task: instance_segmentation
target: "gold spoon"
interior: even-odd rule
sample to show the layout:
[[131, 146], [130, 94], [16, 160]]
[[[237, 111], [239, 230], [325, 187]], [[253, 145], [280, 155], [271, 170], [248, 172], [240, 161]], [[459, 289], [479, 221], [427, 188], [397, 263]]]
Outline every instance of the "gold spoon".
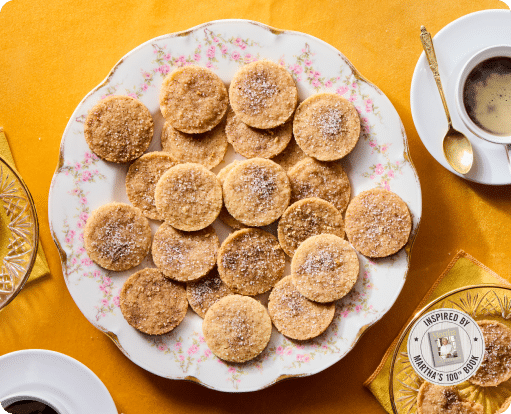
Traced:
[[451, 167], [460, 174], [467, 174], [470, 170], [473, 164], [473, 150], [470, 142], [466, 136], [453, 128], [451, 119], [444, 93], [441, 83], [440, 76], [438, 69], [438, 64], [435, 53], [431, 36], [424, 26], [421, 26], [421, 41], [438, 89], [441, 98], [448, 123], [448, 130], [443, 139], [443, 150], [445, 158]]

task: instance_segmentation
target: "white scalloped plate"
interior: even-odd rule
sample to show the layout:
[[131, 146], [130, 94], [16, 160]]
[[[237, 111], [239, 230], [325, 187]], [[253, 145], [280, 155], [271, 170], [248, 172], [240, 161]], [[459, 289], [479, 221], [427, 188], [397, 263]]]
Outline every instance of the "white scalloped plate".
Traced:
[[[104, 82], [87, 95], [74, 112], [63, 135], [59, 164], [53, 179], [49, 199], [49, 219], [53, 236], [61, 254], [63, 271], [67, 286], [76, 304], [91, 323], [111, 337], [128, 358], [150, 372], [172, 379], [188, 379], [220, 391], [239, 392], [258, 390], [285, 378], [314, 374], [334, 364], [352, 349], [364, 331], [382, 317], [395, 302], [404, 284], [409, 265], [411, 247], [417, 231], [421, 215], [421, 194], [419, 181], [409, 157], [405, 132], [397, 112], [383, 93], [363, 78], [340, 52], [322, 41], [306, 34], [276, 30], [255, 22], [240, 20], [226, 20], [204, 24], [184, 32], [158, 37], [143, 44], [126, 55], [113, 69]], [[159, 136], [163, 122], [158, 103], [159, 88], [165, 75], [176, 67], [191, 63], [211, 67], [227, 84], [239, 67], [247, 62], [264, 58], [283, 64], [293, 74], [298, 86], [300, 101], [317, 92], [328, 91], [338, 93], [355, 103], [361, 117], [363, 133], [355, 149], [342, 163], [349, 176], [354, 194], [377, 186], [387, 188], [400, 195], [408, 205], [413, 217], [412, 234], [406, 248], [390, 258], [373, 262], [360, 255], [361, 269], [359, 280], [351, 293], [338, 303], [334, 322], [324, 334], [314, 340], [303, 342], [290, 341], [274, 330], [268, 347], [257, 359], [244, 364], [228, 364], [217, 359], [208, 348], [202, 335], [201, 319], [190, 310], [182, 324], [169, 334], [159, 337], [147, 336], [130, 327], [124, 319], [118, 306], [118, 295], [123, 283], [129, 275], [145, 266], [154, 266], [149, 256], [138, 268], [122, 273], [108, 272], [92, 263], [83, 249], [83, 227], [90, 211], [110, 201], [128, 202], [124, 182], [127, 167], [104, 162], [91, 153], [84, 139], [83, 121], [89, 109], [104, 96], [111, 94], [130, 94], [141, 100], [150, 110], [155, 120], [155, 137], [149, 151], [160, 150]], [[227, 235], [229, 230], [218, 219], [213, 225], [222, 241]], [[214, 170], [216, 172], [235, 157], [230, 149], [224, 162]], [[153, 232], [159, 223], [152, 222]]]

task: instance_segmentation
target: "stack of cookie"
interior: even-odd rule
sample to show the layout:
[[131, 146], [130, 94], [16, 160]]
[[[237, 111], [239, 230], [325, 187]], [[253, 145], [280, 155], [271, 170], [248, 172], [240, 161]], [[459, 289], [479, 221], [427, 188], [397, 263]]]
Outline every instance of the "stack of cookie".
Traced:
[[[188, 304], [204, 319], [203, 329], [207, 344], [217, 356], [227, 361], [244, 362], [258, 355], [270, 341], [272, 322], [281, 333], [293, 339], [305, 340], [318, 336], [327, 329], [334, 317], [335, 303], [349, 292], [357, 281], [359, 270], [357, 251], [369, 257], [382, 257], [395, 253], [406, 243], [412, 225], [407, 205], [395, 194], [379, 189], [367, 191], [352, 200], [349, 179], [338, 161], [352, 151], [360, 136], [360, 123], [357, 111], [351, 103], [336, 94], [316, 94], [298, 105], [298, 92], [291, 74], [281, 65], [265, 60], [245, 65], [234, 75], [228, 92], [220, 78], [209, 70], [196, 66], [186, 66], [176, 70], [164, 80], [160, 95], [160, 109], [166, 120], [161, 137], [162, 151], [143, 155], [152, 138], [153, 124], [148, 110], [138, 101], [122, 96], [106, 98], [91, 110], [85, 124], [85, 136], [92, 150], [106, 161], [122, 163], [131, 162], [126, 179], [127, 196], [133, 205], [110, 203], [93, 212], [87, 222], [84, 234], [85, 247], [91, 259], [108, 270], [126, 270], [139, 265], [151, 248], [155, 269], [145, 269], [134, 274], [126, 281], [121, 292], [121, 310], [129, 324], [146, 334], [163, 334], [175, 328], [185, 316]], [[223, 161], [229, 143], [246, 160], [229, 163], [216, 175], [210, 170]], [[217, 217], [234, 230], [221, 244], [212, 226]], [[147, 218], [163, 222], [152, 239]], [[268, 308], [252, 297], [270, 291]], [[278, 237], [260, 228], [278, 222]], [[291, 275], [284, 278], [286, 254], [291, 258]]]

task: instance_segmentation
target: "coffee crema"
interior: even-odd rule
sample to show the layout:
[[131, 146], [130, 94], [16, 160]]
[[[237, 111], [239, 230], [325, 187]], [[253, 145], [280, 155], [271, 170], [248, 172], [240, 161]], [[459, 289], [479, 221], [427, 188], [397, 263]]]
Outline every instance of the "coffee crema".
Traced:
[[511, 57], [495, 57], [486, 60], [480, 63], [471, 71], [466, 80], [463, 89], [463, 101], [468, 115], [472, 121], [482, 129], [488, 133], [500, 136], [506, 136], [511, 135]]
[[11, 404], [5, 408], [5, 412], [12, 414], [59, 414], [54, 409], [44, 403], [38, 401], [30, 400], [21, 400], [23, 401], [18, 401]]

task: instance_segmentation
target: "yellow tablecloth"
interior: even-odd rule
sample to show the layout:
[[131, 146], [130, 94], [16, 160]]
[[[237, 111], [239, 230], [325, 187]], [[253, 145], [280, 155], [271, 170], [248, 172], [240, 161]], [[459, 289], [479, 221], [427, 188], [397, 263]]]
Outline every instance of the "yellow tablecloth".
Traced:
[[[509, 263], [511, 240], [511, 187], [492, 187], [470, 183], [448, 172], [431, 157], [421, 142], [413, 125], [409, 102], [410, 85], [414, 67], [422, 50], [418, 35], [420, 26], [424, 24], [433, 35], [454, 19], [478, 10], [507, 7], [498, 0], [423, 1], [415, 0], [347, 0], [311, 2], [307, 0], [228, 0], [221, 2], [170, 0], [12, 0], [3, 6], [0, 16], [0, 124], [5, 128], [17, 167], [34, 196], [41, 224], [41, 236], [52, 274], [29, 286], [0, 316], [0, 354], [26, 348], [45, 348], [65, 353], [84, 363], [98, 375], [112, 394], [120, 413], [164, 412], [179, 413], [263, 412], [384, 413], [383, 409], [362, 384], [377, 366], [388, 347], [410, 314], [459, 248], [463, 248], [503, 277], [510, 279]], [[331, 44], [343, 52], [362, 74], [378, 86], [390, 99], [400, 114], [408, 136], [412, 158], [421, 180], [423, 199], [422, 223], [413, 251], [410, 271], [402, 293], [389, 313], [365, 334], [352, 352], [332, 367], [312, 377], [289, 380], [253, 394], [234, 395], [215, 392], [187, 382], [166, 380], [150, 374], [129, 361], [108, 338], [88, 323], [70, 297], [62, 276], [59, 257], [49, 232], [47, 202], [50, 183], [57, 163], [62, 133], [75, 107], [92, 88], [99, 84], [123, 55], [145, 41], [162, 34], [186, 29], [204, 22], [225, 18], [253, 19], [278, 28], [306, 32]]]

